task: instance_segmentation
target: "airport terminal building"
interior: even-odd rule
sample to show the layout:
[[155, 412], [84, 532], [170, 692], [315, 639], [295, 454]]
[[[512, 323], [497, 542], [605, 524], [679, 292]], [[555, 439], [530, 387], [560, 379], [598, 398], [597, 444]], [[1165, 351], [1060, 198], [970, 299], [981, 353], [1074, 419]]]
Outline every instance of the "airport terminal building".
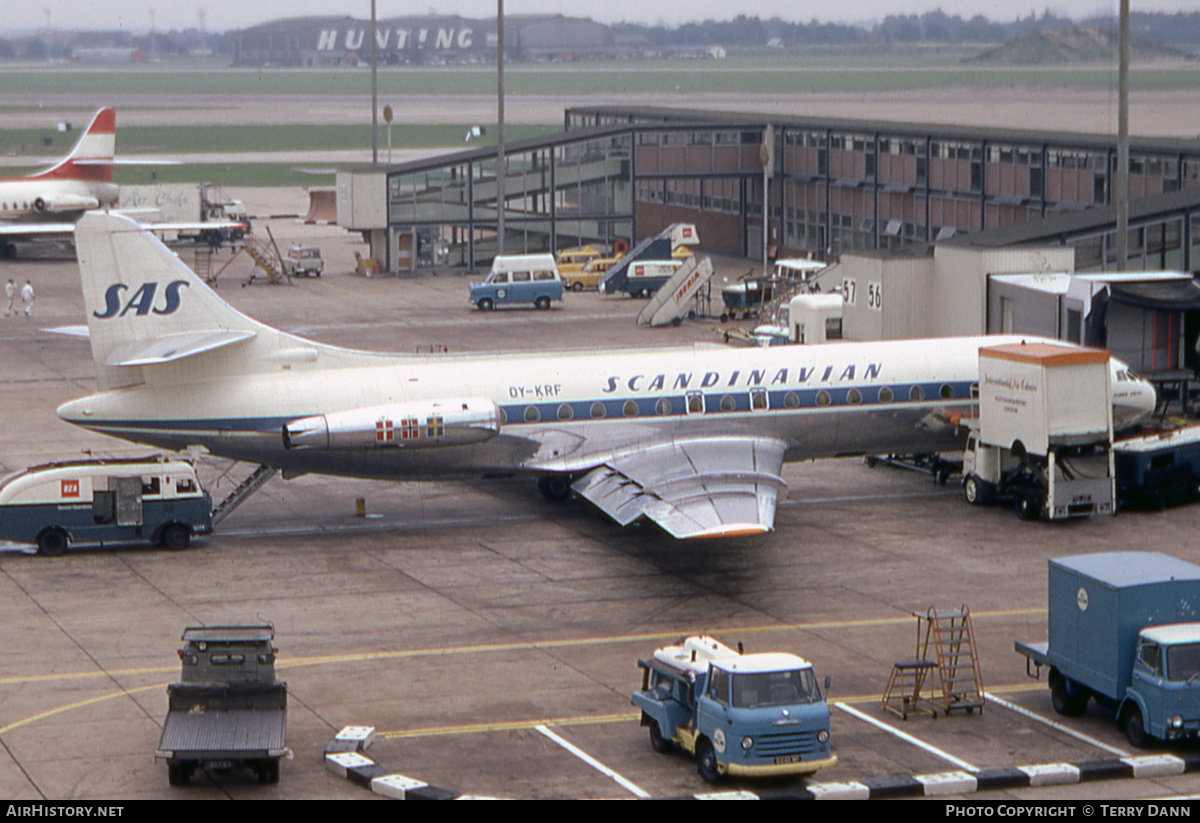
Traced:
[[[566, 110], [562, 134], [507, 145], [504, 191], [506, 253], [552, 251], [589, 242], [610, 248], [617, 242], [634, 243], [675, 222], [696, 223], [705, 249], [761, 261], [764, 255], [834, 259], [855, 251], [907, 252], [966, 235], [979, 238], [1016, 232], [1011, 242], [1049, 242], [1073, 246], [1078, 270], [1115, 269], [1113, 227], [1102, 219], [1112, 208], [1117, 147], [1112, 136], [791, 117], [656, 108], [578, 107]], [[391, 270], [433, 267], [482, 268], [497, 251], [497, 151], [491, 146], [384, 169], [360, 170], [339, 176], [339, 208], [357, 206], [338, 216], [349, 227], [373, 231], [373, 254]], [[1200, 140], [1133, 138], [1128, 181], [1131, 201], [1130, 268], [1193, 269], [1200, 232], [1193, 212], [1200, 207]]]

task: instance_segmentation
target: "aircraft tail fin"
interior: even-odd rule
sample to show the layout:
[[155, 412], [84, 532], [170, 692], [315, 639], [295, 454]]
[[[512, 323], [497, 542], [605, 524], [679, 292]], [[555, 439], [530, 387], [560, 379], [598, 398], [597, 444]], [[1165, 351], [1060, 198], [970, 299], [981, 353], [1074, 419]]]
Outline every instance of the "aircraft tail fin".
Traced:
[[115, 151], [115, 111], [111, 108], [103, 108], [97, 111], [89, 125], [66, 158], [47, 170], [31, 175], [28, 179], [68, 179], [112, 183]]
[[169, 249], [130, 218], [108, 212], [88, 212], [76, 225], [75, 238], [90, 339], [101, 390], [143, 382], [144, 376], [139, 368], [170, 364], [256, 338], [284, 338], [289, 337], [238, 312], [213, 291]]

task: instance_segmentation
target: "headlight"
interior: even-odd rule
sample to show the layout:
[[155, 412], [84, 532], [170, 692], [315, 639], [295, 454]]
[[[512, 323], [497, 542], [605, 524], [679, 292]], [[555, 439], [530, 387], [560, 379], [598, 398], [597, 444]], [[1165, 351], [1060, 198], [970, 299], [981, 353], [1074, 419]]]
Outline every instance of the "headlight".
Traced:
[[741, 747], [747, 751], [751, 749], [753, 745], [753, 739], [751, 736], [747, 736], [741, 739]]
[[1169, 727], [1176, 729], [1182, 728], [1184, 724], [1183, 716], [1177, 714], [1167, 718], [1167, 723]]
[[817, 737], [818, 741], [823, 744], [827, 743], [829, 740], [829, 730], [822, 730], [818, 732]]

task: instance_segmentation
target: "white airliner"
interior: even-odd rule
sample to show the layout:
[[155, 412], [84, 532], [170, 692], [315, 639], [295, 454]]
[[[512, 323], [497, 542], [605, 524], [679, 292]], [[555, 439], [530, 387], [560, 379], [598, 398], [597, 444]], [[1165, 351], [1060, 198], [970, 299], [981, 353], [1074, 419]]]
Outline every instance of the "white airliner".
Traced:
[[[70, 238], [76, 222], [86, 211], [112, 206], [119, 198], [119, 186], [113, 182], [114, 165], [162, 165], [159, 161], [115, 160], [116, 116], [113, 108], [102, 108], [97, 112], [69, 154], [51, 168], [25, 177], [0, 179], [0, 257], [13, 257], [17, 253], [13, 241], [52, 237]], [[241, 221], [217, 221], [205, 223], [148, 223], [152, 229], [177, 231], [245, 228]]]
[[[90, 212], [76, 226], [76, 241], [99, 392], [59, 407], [62, 419], [94, 431], [175, 450], [198, 444], [216, 455], [280, 468], [287, 477], [307, 473], [397, 479], [523, 474], [537, 476], [548, 497], [576, 491], [624, 525], [645, 516], [677, 538], [765, 533], [773, 527], [776, 504], [787, 492], [781, 476], [783, 462], [861, 453], [922, 453], [962, 447], [980, 345], [1014, 342], [1020, 338], [989, 337], [733, 349], [715, 346], [571, 353], [415, 356], [354, 351], [316, 343], [265, 326], [230, 307], [156, 239], [122, 216]], [[1154, 390], [1114, 361], [1114, 412], [1120, 428], [1153, 411]]]
[[119, 192], [113, 180], [113, 167], [115, 148], [115, 111], [109, 107], [98, 111], [68, 156], [50, 168], [26, 177], [0, 179], [0, 241], [5, 256], [13, 256], [12, 240], [47, 235], [69, 235], [74, 227], [75, 220], [86, 211], [108, 206], [116, 202]]

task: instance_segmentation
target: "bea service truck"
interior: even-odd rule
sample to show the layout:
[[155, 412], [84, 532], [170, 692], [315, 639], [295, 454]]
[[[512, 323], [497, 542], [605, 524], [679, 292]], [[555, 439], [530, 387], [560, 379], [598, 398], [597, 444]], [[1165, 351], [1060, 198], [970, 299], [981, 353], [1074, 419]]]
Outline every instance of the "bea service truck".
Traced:
[[131, 459], [93, 459], [46, 464], [18, 471], [0, 480], [0, 539], [35, 544], [43, 556], [63, 555], [69, 545], [147, 542], [178, 550], [188, 547], [191, 537], [212, 532], [212, 502], [209, 493], [201, 487], [194, 466], [188, 461], [159, 457]]
[[1035, 667], [1030, 676], [1040, 676], [1041, 666], [1049, 667], [1049, 683], [1053, 708], [1063, 716], [1081, 716], [1091, 699], [1114, 712], [1130, 743], [1141, 748], [1150, 738], [1173, 740], [1200, 736], [1200, 621], [1200, 567], [1158, 552], [1112, 552], [1049, 560], [1048, 643], [1016, 643], [1016, 649]]
[[657, 650], [651, 659], [638, 661], [643, 671], [643, 688], [632, 695], [632, 703], [642, 710], [642, 725], [648, 727], [652, 749], [665, 755], [677, 745], [695, 756], [699, 775], [707, 782], [716, 783], [724, 773], [736, 776], [770, 776], [813, 773], [838, 762], [829, 745], [830, 714], [810, 662], [790, 653], [742, 654], [706, 636], [695, 636]]

